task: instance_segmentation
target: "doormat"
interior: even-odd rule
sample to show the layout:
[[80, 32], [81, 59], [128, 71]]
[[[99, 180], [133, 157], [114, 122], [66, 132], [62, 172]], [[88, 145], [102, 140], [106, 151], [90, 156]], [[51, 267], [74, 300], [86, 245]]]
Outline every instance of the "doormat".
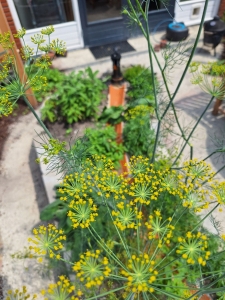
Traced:
[[104, 57], [110, 57], [113, 53], [115, 48], [117, 48], [119, 53], [124, 53], [133, 51], [137, 51], [126, 41], [123, 41], [119, 42], [108, 44], [107, 45], [91, 47], [89, 48], [93, 55], [94, 55], [95, 59], [100, 59]]

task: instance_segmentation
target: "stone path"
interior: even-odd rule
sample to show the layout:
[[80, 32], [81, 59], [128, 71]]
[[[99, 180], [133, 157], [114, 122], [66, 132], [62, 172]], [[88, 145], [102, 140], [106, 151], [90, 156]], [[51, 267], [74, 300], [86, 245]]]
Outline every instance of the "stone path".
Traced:
[[[0, 224], [3, 247], [0, 252], [2, 256], [3, 264], [1, 273], [4, 281], [4, 292], [10, 288], [20, 288], [24, 285], [28, 286], [30, 294], [40, 291], [43, 286], [45, 287], [48, 281], [47, 270], [42, 270], [35, 260], [25, 259], [16, 259], [11, 256], [19, 251], [25, 252], [24, 248], [28, 245], [27, 240], [30, 235], [32, 229], [40, 224], [39, 214], [41, 209], [48, 203], [41, 177], [39, 167], [35, 162], [36, 155], [35, 150], [32, 146], [33, 139], [35, 136], [35, 130], [39, 133], [41, 129], [31, 113], [23, 116], [15, 123], [10, 127], [10, 134], [4, 148], [3, 158], [1, 162], [0, 190], [1, 212]], [[50, 279], [52, 279], [51, 271], [50, 273]]]

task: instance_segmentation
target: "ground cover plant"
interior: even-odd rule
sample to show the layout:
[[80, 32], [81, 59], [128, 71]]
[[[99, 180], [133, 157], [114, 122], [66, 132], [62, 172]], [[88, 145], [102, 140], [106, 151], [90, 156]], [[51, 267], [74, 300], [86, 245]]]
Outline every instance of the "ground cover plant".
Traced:
[[[52, 136], [29, 103], [25, 96], [26, 86], [19, 81], [19, 90], [28, 106], [44, 130], [46, 135], [41, 136], [40, 144], [44, 151], [40, 160], [48, 165], [48, 170], [61, 173], [63, 179], [58, 190], [61, 205], [57, 213], [63, 217], [70, 231], [78, 234], [75, 240], [81, 247], [78, 259], [74, 254], [70, 262], [63, 255], [66, 236], [63, 229], [53, 224], [43, 225], [33, 230], [33, 235], [28, 240], [30, 254], [41, 263], [47, 258], [57, 262], [62, 261], [70, 266], [69, 270], [76, 278], [60, 275], [58, 281], [40, 291], [45, 299], [128, 299], [137, 299], [141, 300], [154, 299], [164, 300], [171, 299], [200, 299], [203, 294], [216, 294], [219, 299], [224, 299], [225, 291], [224, 283], [225, 235], [217, 225], [217, 221], [213, 219], [212, 214], [218, 207], [221, 211], [225, 203], [225, 181], [219, 182], [214, 178], [224, 165], [215, 173], [206, 161], [208, 157], [201, 160], [193, 158], [193, 147], [190, 142], [193, 133], [215, 96], [223, 97], [222, 85], [204, 73], [195, 76], [195, 71], [201, 71], [199, 65], [191, 62], [197, 45], [207, 8], [208, 0], [205, 1], [202, 20], [191, 54], [186, 59], [186, 66], [175, 91], [171, 92], [167, 81], [168, 69], [171, 70], [171, 63], [176, 64], [175, 58], [178, 54], [174, 48], [166, 48], [165, 65], [161, 66], [151, 44], [148, 23], [148, 15], [150, 0], [145, 1], [145, 11], [137, 0], [135, 6], [128, 0], [128, 6], [124, 11], [142, 30], [148, 44], [154, 103], [154, 115], [158, 121], [150, 158], [139, 155], [130, 159], [128, 172], [119, 174], [115, 170], [112, 162], [105, 157], [96, 155], [90, 156], [84, 139], [77, 141], [75, 147], [67, 148], [65, 144]], [[211, 97], [195, 124], [187, 134], [180, 124], [173, 101], [189, 67], [193, 74], [193, 83], [201, 86]], [[160, 138], [166, 114], [169, 110], [172, 112], [183, 141], [174, 160], [166, 167], [159, 169], [156, 163], [157, 152], [160, 148]], [[10, 89], [1, 88], [0, 113], [6, 115], [12, 112], [12, 105], [16, 100], [15, 93], [10, 95]], [[26, 299], [28, 295], [25, 286], [22, 290], [8, 291], [7, 299], [14, 299], [19, 295], [20, 299]], [[153, 55], [158, 65], [161, 77], [160, 84], [155, 81], [153, 62]], [[216, 230], [215, 234], [208, 232], [203, 225], [205, 219], [210, 219]], [[6, 34], [2, 34], [0, 40], [6, 50], [10, 50], [12, 46]], [[180, 157], [187, 146], [190, 150], [190, 159], [180, 164]], [[212, 154], [224, 152], [224, 146], [213, 149]], [[49, 35], [52, 31], [51, 27], [41, 33]], [[6, 79], [7, 68], [0, 68]], [[22, 29], [17, 36], [21, 37], [26, 33]], [[14, 62], [9, 60], [6, 67], [13, 66]], [[205, 89], [206, 84], [210, 79], [210, 88]], [[37, 39], [42, 45], [43, 37]], [[182, 53], [179, 46], [179, 54], [182, 58]], [[195, 214], [201, 212], [201, 217]], [[166, 99], [161, 106], [162, 99]]]
[[154, 102], [153, 85], [151, 70], [144, 67], [140, 65], [135, 65], [125, 69], [125, 70], [123, 75], [125, 80], [126, 80], [130, 83], [130, 87], [128, 93], [129, 101], [135, 101], [138, 99], [143, 98], [148, 100], [148, 103], [154, 106]]

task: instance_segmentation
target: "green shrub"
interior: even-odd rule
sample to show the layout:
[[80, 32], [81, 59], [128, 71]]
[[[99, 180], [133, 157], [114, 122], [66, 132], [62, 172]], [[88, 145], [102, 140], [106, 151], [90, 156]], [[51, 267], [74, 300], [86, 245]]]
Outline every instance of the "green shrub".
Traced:
[[124, 78], [129, 82], [131, 86], [128, 92], [128, 95], [130, 99], [131, 102], [140, 98], [144, 98], [148, 100], [148, 102], [152, 105], [154, 105], [154, 98], [152, 80], [152, 76], [150, 70], [140, 65], [136, 65], [129, 68], [127, 68], [124, 72]]
[[110, 126], [106, 126], [104, 127], [99, 127], [95, 129], [90, 128], [86, 129], [85, 135], [86, 135], [89, 141], [90, 145], [89, 151], [91, 155], [97, 154], [98, 155], [103, 155], [105, 156], [113, 162], [115, 168], [119, 168], [119, 162], [123, 157], [125, 150], [124, 146], [122, 144], [118, 144], [116, 141], [117, 134], [116, 133], [114, 127]]
[[41, 112], [42, 112], [42, 119], [47, 121], [53, 122], [57, 120], [62, 121], [66, 123], [71, 124], [75, 122], [89, 118], [96, 117], [98, 109], [98, 106], [103, 98], [102, 90], [106, 87], [101, 80], [97, 78], [97, 72], [93, 72], [89, 66], [86, 70], [75, 73], [73, 72], [68, 75], [64, 77], [63, 81], [58, 85], [54, 95], [52, 95], [50, 99], [47, 100], [45, 105]]
[[155, 132], [150, 126], [150, 113], [152, 110], [152, 108], [146, 105], [139, 105], [135, 107], [130, 109], [125, 115], [126, 121], [125, 126], [123, 132], [123, 137], [124, 145], [129, 155], [134, 155], [136, 156], [141, 155], [146, 157], [150, 157], [153, 149], [155, 138]]

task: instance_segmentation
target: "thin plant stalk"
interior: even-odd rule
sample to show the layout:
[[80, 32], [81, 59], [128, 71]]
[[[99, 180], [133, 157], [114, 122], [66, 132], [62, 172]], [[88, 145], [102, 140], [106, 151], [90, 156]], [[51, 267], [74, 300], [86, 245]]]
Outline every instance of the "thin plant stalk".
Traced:
[[27, 98], [26, 95], [23, 95], [23, 98], [26, 104], [29, 108], [30, 110], [33, 114], [37, 120], [38, 122], [44, 130], [50, 139], [53, 138], [53, 137], [45, 125], [39, 117], [30, 103]]
[[202, 113], [195, 125], [192, 129], [183, 146], [173, 163], [172, 166], [175, 165], [178, 160], [183, 152], [190, 139], [196, 128], [200, 122], [205, 113], [211, 104], [214, 99], [214, 96], [212, 96], [209, 102]]

